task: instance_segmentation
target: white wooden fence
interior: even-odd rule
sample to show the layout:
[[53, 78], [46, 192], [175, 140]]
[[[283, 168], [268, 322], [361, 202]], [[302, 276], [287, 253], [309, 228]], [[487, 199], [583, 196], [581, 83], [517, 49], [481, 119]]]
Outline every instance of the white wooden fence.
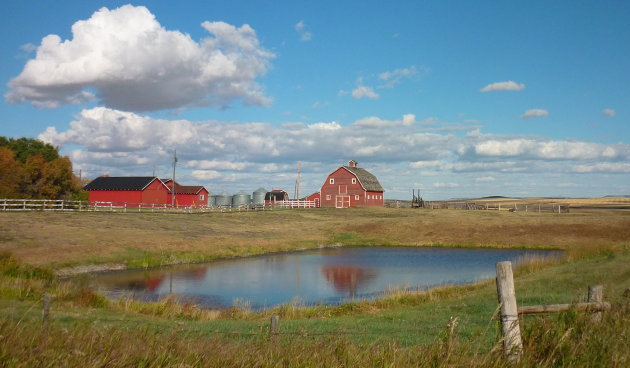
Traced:
[[316, 208], [320, 207], [319, 205], [319, 201], [299, 200], [287, 200], [283, 201], [272, 202], [272, 206], [276, 208]]
[[179, 205], [173, 206], [165, 204], [137, 203], [96, 201], [91, 202], [85, 201], [61, 200], [39, 199], [0, 199], [0, 211], [65, 211], [88, 212], [179, 212], [188, 213], [211, 212], [236, 212], [296, 208], [314, 208], [319, 207], [319, 203], [314, 201], [297, 200], [279, 201], [268, 206], [260, 205], [252, 205], [232, 206], [228, 205], [220, 206], [190, 205]]

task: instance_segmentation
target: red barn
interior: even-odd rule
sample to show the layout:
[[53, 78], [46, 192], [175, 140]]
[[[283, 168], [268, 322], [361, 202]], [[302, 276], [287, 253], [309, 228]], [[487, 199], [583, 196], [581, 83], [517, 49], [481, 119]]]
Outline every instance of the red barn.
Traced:
[[325, 207], [348, 208], [346, 207], [384, 206], [384, 190], [374, 175], [362, 168], [357, 168], [357, 161], [351, 160], [347, 166], [343, 166], [329, 174], [320, 191], [321, 199], [321, 206]]
[[146, 204], [167, 204], [169, 190], [160, 179], [153, 177], [98, 177], [84, 187], [89, 194], [89, 201], [92, 205], [95, 202], [104, 202], [127, 203], [128, 206], [137, 206], [141, 203]]
[[[184, 186], [175, 182], [175, 206], [207, 206], [208, 204], [209, 191], [202, 186]], [[162, 179], [162, 181], [169, 189], [168, 200], [167, 198], [168, 204], [173, 203], [171, 191], [173, 187], [172, 186], [173, 181], [170, 179]]]

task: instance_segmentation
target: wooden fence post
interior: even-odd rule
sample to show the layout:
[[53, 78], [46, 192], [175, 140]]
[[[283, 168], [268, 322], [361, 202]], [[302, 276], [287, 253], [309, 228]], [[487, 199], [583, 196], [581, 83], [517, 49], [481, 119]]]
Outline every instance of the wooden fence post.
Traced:
[[276, 339], [278, 337], [279, 333], [279, 315], [274, 314], [271, 318], [271, 337], [272, 339]]
[[43, 299], [42, 320], [42, 327], [45, 328], [47, 327], [49, 319], [49, 313], [51, 302], [51, 295], [47, 293], [43, 295]]
[[[592, 285], [588, 287], [588, 302], [592, 302], [603, 303], [603, 285]], [[592, 313], [591, 321], [596, 322], [600, 322], [602, 318], [602, 311], [596, 311]]]
[[522, 354], [522, 341], [519, 324], [517, 307], [513, 277], [512, 264], [510, 261], [505, 261], [496, 263], [496, 282], [500, 308], [500, 317], [502, 328], [504, 352], [508, 360], [513, 363], [518, 362]]

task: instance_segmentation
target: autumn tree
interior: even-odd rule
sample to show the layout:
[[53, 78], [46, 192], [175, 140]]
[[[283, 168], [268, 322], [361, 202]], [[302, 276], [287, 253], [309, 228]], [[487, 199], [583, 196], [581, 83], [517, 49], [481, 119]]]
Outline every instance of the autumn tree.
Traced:
[[60, 157], [56, 148], [49, 144], [37, 140], [26, 138], [15, 139], [0, 137], [0, 197], [7, 198], [18, 198], [51, 199], [74, 198], [81, 197], [81, 185], [78, 178], [72, 173], [72, 164], [68, 157]]
[[15, 159], [15, 152], [8, 148], [0, 146], [0, 198], [13, 198], [18, 197], [19, 190], [20, 164]]

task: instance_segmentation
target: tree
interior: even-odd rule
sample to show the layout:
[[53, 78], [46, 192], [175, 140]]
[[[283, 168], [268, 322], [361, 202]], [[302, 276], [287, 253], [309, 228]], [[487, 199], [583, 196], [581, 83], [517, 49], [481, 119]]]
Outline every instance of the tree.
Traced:
[[16, 160], [24, 164], [29, 157], [35, 155], [41, 155], [45, 160], [49, 162], [60, 157], [59, 156], [58, 149], [50, 144], [31, 138], [20, 138], [16, 139], [12, 138], [0, 137], [0, 147], [6, 147], [14, 151]]
[[60, 157], [57, 149], [51, 145], [40, 141], [28, 138], [21, 138], [17, 139], [0, 137], [0, 198], [32, 198], [59, 199], [82, 198], [86, 195], [81, 191], [82, 186], [79, 179], [73, 174], [71, 160], [67, 157]]
[[20, 164], [15, 159], [15, 153], [10, 149], [6, 147], [0, 146], [0, 198], [15, 198], [20, 197], [19, 192], [19, 178]]
[[46, 161], [43, 156], [36, 154], [28, 157], [22, 168], [22, 178], [21, 182], [22, 192], [26, 198], [40, 198], [57, 199], [70, 197], [72, 193], [79, 190], [78, 183], [72, 172], [72, 165], [70, 161], [67, 157], [60, 157], [49, 162]]

